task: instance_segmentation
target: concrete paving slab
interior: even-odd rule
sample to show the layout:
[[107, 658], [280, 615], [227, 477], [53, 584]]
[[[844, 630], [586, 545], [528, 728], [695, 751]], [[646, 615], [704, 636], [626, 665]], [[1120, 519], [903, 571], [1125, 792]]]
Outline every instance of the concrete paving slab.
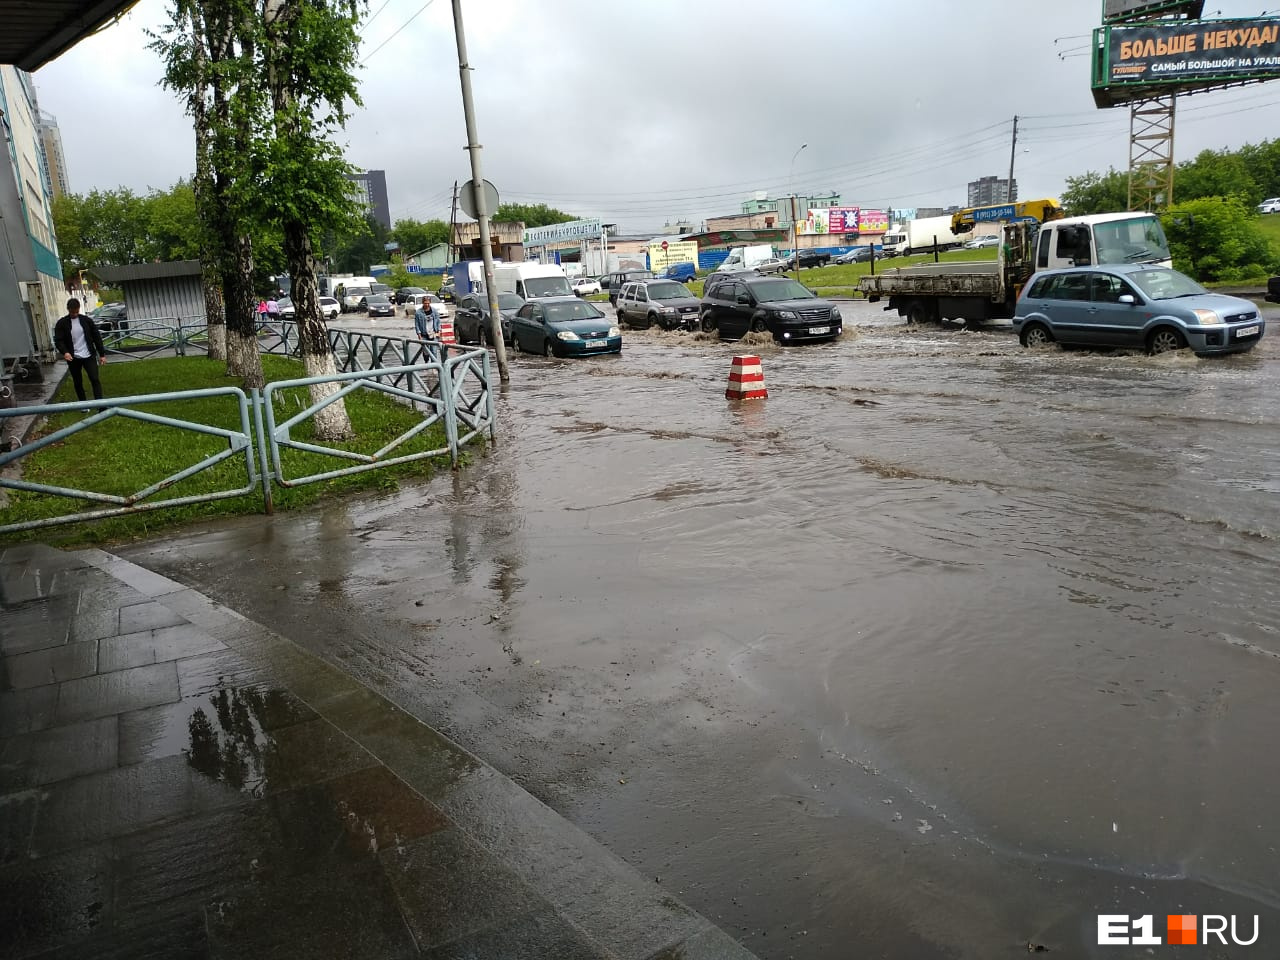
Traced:
[[438, 947], [424, 950], [423, 956], [432, 960], [523, 960], [534, 957], [561, 960], [598, 960], [611, 956], [592, 943], [576, 928], [550, 909], [544, 909], [477, 932]]
[[10, 689], [22, 689], [61, 682], [87, 676], [97, 672], [98, 652], [98, 640], [67, 643], [28, 653], [4, 658], [5, 685]]
[[162, 604], [152, 601], [145, 601], [139, 603], [120, 607], [119, 616], [119, 629], [121, 634], [129, 634], [188, 623], [185, 619]]
[[551, 909], [547, 902], [506, 867], [459, 830], [450, 828], [413, 843], [400, 845], [383, 853], [381, 860], [420, 950], [427, 950], [531, 912]]
[[139, 930], [113, 931], [40, 955], [40, 960], [209, 960], [209, 947], [203, 913], [181, 916]]
[[5, 904], [5, 922], [0, 924], [0, 956], [17, 960], [74, 943], [99, 930], [105, 930], [110, 920], [109, 904], [112, 880], [110, 851], [106, 846], [96, 846], [53, 857], [46, 857], [0, 869], [0, 903]]
[[40, 795], [39, 790], [31, 790], [0, 793], [0, 867], [29, 859]]
[[43, 785], [111, 769], [117, 765], [118, 735], [118, 721], [115, 715], [77, 724], [66, 725], [0, 740], [0, 791]]
[[233, 651], [223, 648], [211, 653], [190, 657], [177, 661], [176, 668], [180, 691], [183, 698], [192, 697], [210, 693], [219, 689], [253, 687], [271, 684], [270, 672], [259, 664], [248, 661]]
[[264, 883], [242, 894], [210, 902], [205, 912], [211, 944], [210, 956], [218, 960], [242, 960], [247, 957], [264, 958], [342, 957], [346, 960], [408, 960], [419, 956], [415, 943], [398, 912], [388, 882], [375, 862], [359, 868], [349, 868], [301, 884], [295, 877]]
[[244, 796], [232, 785], [213, 780], [192, 769], [185, 757], [170, 757], [49, 785], [44, 794], [37, 820], [33, 849], [39, 857], [129, 834], [142, 829], [245, 802]]
[[42, 598], [11, 605], [4, 605], [3, 627], [0, 631], [0, 654], [9, 655], [33, 651], [61, 645], [67, 642], [71, 622], [75, 613], [75, 601], [64, 598]]
[[122, 714], [119, 718], [119, 762], [124, 765], [190, 752], [195, 745], [198, 732], [207, 729], [222, 741], [237, 736], [237, 724], [256, 725], [268, 733], [280, 727], [316, 718], [316, 714], [298, 699], [281, 690], [267, 686], [222, 688], [171, 703]]
[[49, 685], [21, 690], [0, 693], [0, 736], [9, 736], [44, 729], [52, 725], [54, 721], [58, 690], [57, 686]]
[[191, 657], [226, 649], [222, 643], [185, 621], [181, 624], [146, 630], [102, 639], [99, 645], [99, 672], [103, 673], [155, 663]]
[[174, 661], [74, 679], [58, 685], [56, 717], [58, 723], [68, 723], [135, 710], [180, 699], [177, 668]]

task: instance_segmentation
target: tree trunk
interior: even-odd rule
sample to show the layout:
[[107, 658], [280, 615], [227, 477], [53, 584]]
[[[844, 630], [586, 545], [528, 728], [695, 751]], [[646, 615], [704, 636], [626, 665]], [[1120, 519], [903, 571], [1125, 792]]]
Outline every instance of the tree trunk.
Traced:
[[[314, 253], [308, 227], [300, 221], [290, 220], [284, 224], [284, 251], [292, 283], [292, 292], [302, 360], [308, 377], [332, 375], [336, 370], [325, 322], [319, 309]], [[313, 419], [315, 439], [334, 441], [349, 438], [354, 433], [343, 400], [339, 399], [316, 413]], [[312, 403], [318, 403], [340, 390], [338, 383], [312, 384], [309, 389]]]
[[234, 251], [234, 269], [224, 272], [224, 292], [226, 308], [227, 371], [229, 375], [242, 377], [244, 389], [263, 388], [265, 381], [257, 339], [257, 318], [253, 284], [253, 258], [251, 237], [247, 234], [235, 235], [232, 221], [233, 235], [227, 238], [228, 247]]
[[213, 140], [209, 127], [209, 72], [202, 16], [192, 4], [186, 11], [190, 25], [195, 84], [188, 99], [195, 129], [196, 161], [193, 185], [197, 214], [201, 227], [200, 245], [201, 273], [209, 356], [216, 360], [226, 360], [226, 333], [218, 255], [211, 226], [216, 220], [210, 207], [215, 203], [213, 169]]

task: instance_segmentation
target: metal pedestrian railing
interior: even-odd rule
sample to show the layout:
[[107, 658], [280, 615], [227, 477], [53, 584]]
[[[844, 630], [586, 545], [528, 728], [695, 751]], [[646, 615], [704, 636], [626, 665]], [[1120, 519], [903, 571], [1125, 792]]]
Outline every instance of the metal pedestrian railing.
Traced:
[[[251, 400], [240, 388], [228, 387], [25, 407], [15, 410], [0, 410], [0, 418], [19, 415], [42, 417], [79, 412], [89, 413], [85, 418], [0, 455], [0, 472], [51, 445], [71, 443], [75, 435], [114, 418], [147, 422], [225, 440], [227, 448], [204, 457], [135, 492], [123, 495], [33, 482], [0, 473], [0, 488], [45, 494], [108, 505], [101, 508], [35, 520], [0, 525], [0, 532], [13, 532], [82, 520], [94, 520], [194, 503], [228, 499], [254, 493], [262, 478], [254, 452]], [[235, 405], [240, 427], [236, 430], [149, 412], [145, 408], [152, 404], [227, 396]], [[243, 458], [245, 469], [245, 484], [183, 496], [163, 498], [157, 496], [182, 481], [213, 468], [232, 458]]]
[[[443, 349], [444, 359], [424, 359], [434, 353], [430, 347], [403, 340], [401, 356], [421, 349], [421, 361], [270, 383], [263, 391], [228, 387], [0, 410], [0, 421], [16, 415], [44, 417], [88, 411], [86, 418], [0, 455], [0, 488], [108, 505], [99, 509], [74, 511], [56, 516], [0, 525], [0, 534], [253, 494], [260, 485], [266, 513], [273, 510], [272, 484], [294, 487], [448, 454], [456, 467], [462, 447], [487, 430], [492, 439], [496, 430], [488, 353], [481, 349]], [[74, 442], [74, 435], [112, 418], [143, 421], [223, 439], [228, 448], [199, 458], [130, 495], [72, 488], [20, 479], [10, 467], [53, 444]], [[393, 397], [423, 414], [423, 418], [370, 454], [298, 439], [299, 427], [340, 399], [359, 391], [370, 391]], [[236, 402], [239, 430], [146, 411], [147, 404], [228, 396]], [[246, 483], [162, 500], [157, 494], [235, 457], [244, 458]], [[289, 452], [333, 458], [340, 466], [296, 474], [292, 473]], [[443, 422], [446, 443], [419, 450], [413, 441]], [[329, 384], [333, 387], [321, 400], [310, 401], [310, 387]], [[366, 359], [365, 348], [380, 349], [373, 344], [357, 344], [355, 355]], [[280, 420], [289, 403], [298, 405], [297, 412]], [[374, 355], [381, 360], [392, 355], [382, 349]]]

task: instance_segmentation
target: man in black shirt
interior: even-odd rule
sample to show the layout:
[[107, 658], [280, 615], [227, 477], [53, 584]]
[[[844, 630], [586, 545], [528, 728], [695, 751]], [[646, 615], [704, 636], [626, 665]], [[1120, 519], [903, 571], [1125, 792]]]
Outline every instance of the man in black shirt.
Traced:
[[80, 315], [80, 302], [73, 297], [67, 301], [68, 314], [57, 321], [54, 328], [55, 347], [69, 365], [77, 397], [81, 400], [86, 400], [81, 371], [88, 373], [95, 400], [104, 397], [97, 367], [106, 363], [106, 351], [98, 329], [92, 318]]

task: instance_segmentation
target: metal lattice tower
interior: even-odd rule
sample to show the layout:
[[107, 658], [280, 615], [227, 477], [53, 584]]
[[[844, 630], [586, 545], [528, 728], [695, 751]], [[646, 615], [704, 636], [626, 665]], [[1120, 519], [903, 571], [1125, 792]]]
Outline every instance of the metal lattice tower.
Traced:
[[1130, 140], [1128, 198], [1128, 209], [1132, 211], [1151, 211], [1173, 204], [1174, 170], [1174, 141], [1176, 102], [1176, 94], [1171, 94], [1134, 102], [1130, 106]]

